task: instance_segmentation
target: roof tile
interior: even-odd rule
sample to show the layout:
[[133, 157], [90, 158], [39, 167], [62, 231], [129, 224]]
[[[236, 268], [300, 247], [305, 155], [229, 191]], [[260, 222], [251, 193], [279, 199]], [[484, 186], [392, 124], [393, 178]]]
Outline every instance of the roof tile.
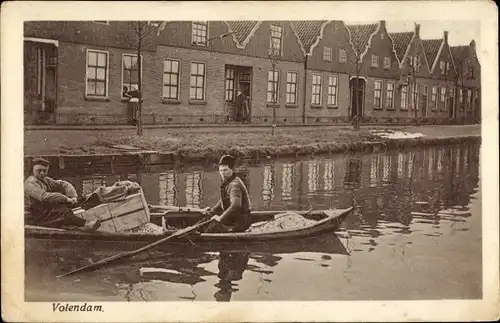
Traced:
[[429, 66], [432, 66], [435, 60], [442, 42], [444, 40], [440, 39], [428, 39], [426, 40], [422, 40], [422, 43], [427, 60], [429, 64]]
[[368, 45], [368, 42], [371, 35], [376, 31], [378, 24], [365, 24], [361, 25], [346, 25], [349, 31], [351, 36], [351, 40], [357, 53], [362, 54]]
[[239, 45], [242, 45], [249, 36], [251, 32], [255, 27], [258, 23], [258, 21], [226, 21], [226, 23], [232, 33], [233, 31]]
[[468, 47], [470, 46], [450, 46], [450, 50], [452, 55], [453, 61], [456, 63], [461, 61], [463, 62], [467, 55]]
[[414, 34], [414, 32], [400, 32], [396, 33], [388, 33], [391, 38], [393, 42], [394, 49], [396, 53], [398, 59], [400, 62], [403, 58]]
[[306, 53], [309, 53], [312, 45], [314, 44], [321, 33], [321, 28], [323, 24], [327, 22], [326, 20], [316, 20], [314, 21], [292, 21], [291, 23], [296, 32], [299, 39], [303, 46]]

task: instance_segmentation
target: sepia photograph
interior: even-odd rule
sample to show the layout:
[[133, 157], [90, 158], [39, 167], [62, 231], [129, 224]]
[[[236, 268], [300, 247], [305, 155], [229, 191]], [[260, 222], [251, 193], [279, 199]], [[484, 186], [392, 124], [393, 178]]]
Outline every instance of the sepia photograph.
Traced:
[[[484, 180], [497, 184], [498, 152], [486, 163], [484, 156], [498, 151], [497, 131], [491, 132], [485, 145], [485, 123], [498, 117], [497, 52], [486, 52], [485, 22], [478, 16], [465, 18], [417, 15], [406, 19], [393, 14], [330, 16], [265, 19], [244, 14], [175, 16], [175, 6], [164, 4], [167, 20], [160, 20], [161, 14], [133, 18], [130, 13], [107, 20], [90, 20], [91, 15], [37, 19], [35, 14], [15, 21], [21, 34], [11, 38], [20, 45], [16, 94], [24, 93], [15, 104], [20, 122], [15, 122], [19, 145], [17, 206], [14, 215], [19, 245], [12, 249], [5, 245], [6, 211], [2, 208], [2, 258], [14, 250], [21, 266], [14, 268], [21, 282], [16, 292], [24, 306], [43, 309], [43, 315], [15, 316], [30, 321], [81, 321], [84, 317], [107, 321], [115, 310], [122, 321], [135, 320], [136, 314], [125, 315], [125, 307], [150, 311], [162, 303], [177, 307], [196, 305], [211, 307], [212, 314], [203, 321], [272, 321], [279, 316], [217, 316], [216, 306], [235, 305], [240, 309], [260, 301], [272, 308], [281, 302], [331, 303], [339, 307], [345, 302], [430, 301], [439, 310], [439, 301], [476, 302], [485, 310], [464, 318], [498, 317], [498, 200], [484, 200], [499, 188], [484, 188]], [[172, 320], [166, 313], [146, 313], [157, 319]], [[349, 316], [331, 315], [321, 318], [335, 321]], [[495, 77], [495, 83], [485, 81], [485, 73]], [[399, 320], [429, 320], [411, 316]], [[126, 306], [116, 311], [113, 306], [122, 302]], [[352, 8], [360, 4], [339, 2]], [[485, 5], [479, 12], [497, 7]], [[2, 259], [2, 283], [6, 276]], [[155, 307], [140, 307], [154, 301]]]

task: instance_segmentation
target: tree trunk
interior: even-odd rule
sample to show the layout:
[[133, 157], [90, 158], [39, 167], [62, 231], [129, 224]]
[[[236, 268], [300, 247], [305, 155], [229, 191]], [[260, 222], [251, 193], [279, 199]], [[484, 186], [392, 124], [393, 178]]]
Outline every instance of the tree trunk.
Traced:
[[142, 108], [142, 77], [141, 73], [142, 67], [141, 53], [142, 37], [142, 29], [141, 24], [142, 23], [138, 22], [138, 35], [137, 33], [138, 39], [137, 53], [138, 71], [138, 95], [137, 118], [137, 136], [143, 136], [143, 131]]

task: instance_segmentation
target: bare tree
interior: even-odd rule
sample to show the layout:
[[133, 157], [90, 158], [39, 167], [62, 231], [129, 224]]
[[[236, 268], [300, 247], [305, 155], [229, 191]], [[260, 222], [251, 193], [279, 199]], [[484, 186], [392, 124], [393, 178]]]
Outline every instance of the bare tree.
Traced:
[[[460, 105], [461, 110], [465, 112], [462, 113], [462, 118], [461, 122], [464, 123], [465, 121], [466, 110], [465, 109], [465, 98], [464, 100], [465, 92], [465, 82], [472, 78], [469, 72], [471, 68], [471, 62], [461, 55], [459, 55], [458, 59], [454, 60], [456, 72], [454, 79], [454, 84], [456, 89], [455, 94], [455, 102], [458, 102], [454, 106], [455, 110], [454, 112], [455, 120], [458, 121], [457, 114], [458, 116], [457, 109]], [[458, 95], [460, 91], [461, 95]]]
[[[363, 61], [361, 55], [358, 51], [353, 48], [353, 55], [348, 55], [346, 56], [351, 57], [350, 62], [355, 79], [353, 88], [349, 92], [349, 100], [351, 107], [351, 111], [353, 112], [354, 116], [352, 120], [353, 126], [354, 129], [359, 130], [360, 128], [360, 104], [357, 93], [359, 90], [359, 77], [361, 73], [363, 66]], [[352, 74], [349, 73], [349, 82], [351, 79]], [[354, 103], [353, 105], [352, 95], [354, 95]]]
[[279, 76], [275, 80], [276, 74], [276, 68], [281, 58], [281, 47], [274, 43], [271, 43], [271, 47], [269, 52], [268, 57], [271, 63], [272, 69], [272, 74], [273, 72], [272, 79], [273, 81], [271, 91], [271, 101], [273, 111], [272, 122], [272, 134], [274, 137], [276, 125], [276, 106], [278, 102], [277, 93], [278, 95], [279, 80]]
[[410, 85], [410, 91], [409, 95], [412, 101], [414, 111], [415, 123], [418, 124], [418, 97], [419, 93], [417, 91], [418, 86], [417, 79], [417, 75], [420, 70], [421, 66], [421, 61], [420, 57], [416, 54], [416, 47], [414, 46], [412, 50], [411, 55], [409, 56], [407, 61], [409, 70], [406, 84]]
[[133, 21], [135, 22], [130, 22], [129, 27], [132, 29], [134, 37], [133, 42], [134, 47], [137, 49], [137, 62], [138, 66], [137, 75], [138, 83], [137, 87], [138, 97], [138, 104], [136, 113], [137, 117], [137, 136], [143, 136], [143, 129], [142, 106], [142, 62], [141, 55], [143, 48], [146, 44], [146, 42], [151, 40], [152, 32], [157, 29], [158, 25], [157, 23], [149, 21]]

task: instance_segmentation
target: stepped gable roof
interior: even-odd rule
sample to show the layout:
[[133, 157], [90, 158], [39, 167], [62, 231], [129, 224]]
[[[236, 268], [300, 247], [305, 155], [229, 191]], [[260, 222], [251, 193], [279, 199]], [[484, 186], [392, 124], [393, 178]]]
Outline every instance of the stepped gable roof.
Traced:
[[233, 32], [233, 38], [236, 43], [238, 48], [244, 48], [245, 46], [253, 35], [258, 27], [262, 23], [258, 21], [225, 21], [226, 25], [228, 26], [229, 32]]
[[322, 31], [324, 27], [330, 21], [324, 20], [310, 20], [308, 21], [291, 21], [291, 25], [294, 32], [303, 50], [304, 54], [310, 53], [313, 45], [317, 43], [318, 39], [322, 36]]
[[353, 49], [360, 55], [364, 52], [368, 45], [371, 35], [378, 29], [378, 24], [365, 24], [361, 25], [345, 25], [349, 31], [352, 43], [354, 47]]
[[403, 61], [402, 60], [413, 37], [414, 33], [415, 32], [399, 32], [395, 33], [389, 33], [389, 36], [392, 38], [394, 50], [399, 61]]
[[435, 61], [440, 48], [443, 41], [442, 39], [428, 39], [426, 40], [422, 40], [422, 43], [424, 50], [425, 55], [430, 67], [432, 67]]

